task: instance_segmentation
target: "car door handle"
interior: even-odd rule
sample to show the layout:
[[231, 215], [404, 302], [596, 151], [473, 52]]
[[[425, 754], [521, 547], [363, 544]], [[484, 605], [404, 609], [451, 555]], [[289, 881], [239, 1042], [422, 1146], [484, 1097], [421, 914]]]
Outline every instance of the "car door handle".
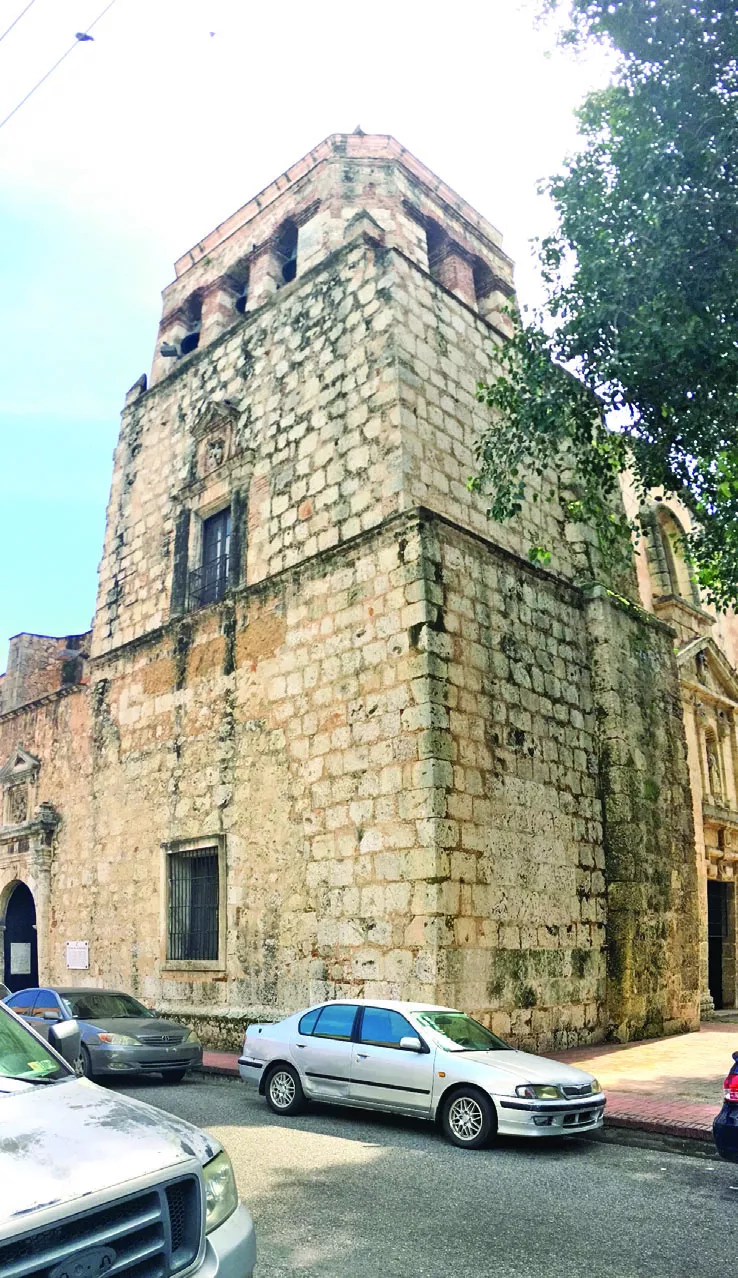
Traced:
[[357, 1053], [357, 1058], [360, 1059], [366, 1059], [368, 1058], [368, 1054], [364, 1053]]

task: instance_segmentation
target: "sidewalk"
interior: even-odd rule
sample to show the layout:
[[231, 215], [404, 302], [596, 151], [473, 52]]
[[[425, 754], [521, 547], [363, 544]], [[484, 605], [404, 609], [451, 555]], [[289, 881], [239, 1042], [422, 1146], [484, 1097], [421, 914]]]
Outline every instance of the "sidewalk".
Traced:
[[728, 1023], [704, 1022], [699, 1032], [623, 1045], [615, 1044], [577, 1048], [554, 1054], [556, 1058], [593, 1073], [600, 1081], [607, 1096], [606, 1124], [666, 1135], [712, 1142], [712, 1121], [722, 1105], [722, 1085], [732, 1063], [732, 1052], [738, 1049], [738, 1027]]
[[[699, 1032], [667, 1038], [626, 1044], [606, 1044], [594, 1047], [582, 1047], [552, 1054], [553, 1058], [575, 1065], [595, 1075], [607, 1094], [606, 1125], [707, 1142], [712, 1141], [712, 1121], [722, 1105], [722, 1083], [732, 1063], [732, 1052], [738, 1049], [738, 1023], [704, 1022]], [[238, 1077], [237, 1054], [204, 1051], [203, 1072]]]

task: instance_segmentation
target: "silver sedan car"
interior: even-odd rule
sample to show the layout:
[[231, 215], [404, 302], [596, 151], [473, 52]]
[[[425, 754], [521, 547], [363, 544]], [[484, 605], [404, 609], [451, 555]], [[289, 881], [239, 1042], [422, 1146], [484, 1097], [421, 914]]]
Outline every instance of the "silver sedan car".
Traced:
[[460, 1010], [418, 1003], [356, 999], [319, 1004], [273, 1024], [253, 1024], [247, 1030], [239, 1063], [240, 1078], [257, 1085], [273, 1112], [286, 1115], [296, 1114], [307, 1099], [422, 1117], [439, 1123], [448, 1139], [457, 1146], [473, 1149], [487, 1144], [496, 1134], [537, 1137], [559, 1137], [592, 1131], [602, 1125], [606, 1100], [595, 1077], [576, 1068], [511, 1048], [489, 1030]]

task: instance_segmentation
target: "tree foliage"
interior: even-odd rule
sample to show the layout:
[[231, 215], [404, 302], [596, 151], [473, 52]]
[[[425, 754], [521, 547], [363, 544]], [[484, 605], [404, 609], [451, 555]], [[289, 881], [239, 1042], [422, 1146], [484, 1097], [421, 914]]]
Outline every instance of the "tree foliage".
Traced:
[[509, 518], [551, 469], [568, 472], [576, 496], [566, 514], [594, 524], [606, 555], [614, 555], [628, 533], [611, 500], [620, 472], [630, 466], [641, 496], [656, 487], [681, 499], [699, 525], [687, 545], [700, 584], [719, 607], [738, 602], [738, 10], [735, 4], [688, 0], [541, 0], [544, 10], [565, 12], [564, 42], [607, 41], [617, 52], [617, 68], [611, 86], [588, 97], [579, 111], [580, 148], [547, 184], [557, 216], [557, 230], [538, 246], [547, 299], [542, 314], [520, 321], [503, 354], [499, 375], [477, 391], [493, 411], [490, 428], [480, 443], [477, 486], [491, 493], [491, 516]]

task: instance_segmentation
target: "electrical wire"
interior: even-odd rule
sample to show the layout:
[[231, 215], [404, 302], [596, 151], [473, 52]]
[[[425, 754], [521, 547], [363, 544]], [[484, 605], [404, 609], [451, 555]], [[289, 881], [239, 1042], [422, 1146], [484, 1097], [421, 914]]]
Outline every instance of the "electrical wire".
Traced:
[[4, 39], [17, 24], [25, 14], [32, 6], [35, 2], [35, 0], [31, 0], [22, 11], [2, 34], [0, 34], [0, 43]]
[[[52, 74], [78, 45], [83, 42], [78, 35], [74, 42], [23, 98], [0, 123], [0, 129], [9, 121]], [[86, 29], [85, 35], [96, 25], [115, 4], [117, 0], [111, 0]]]

